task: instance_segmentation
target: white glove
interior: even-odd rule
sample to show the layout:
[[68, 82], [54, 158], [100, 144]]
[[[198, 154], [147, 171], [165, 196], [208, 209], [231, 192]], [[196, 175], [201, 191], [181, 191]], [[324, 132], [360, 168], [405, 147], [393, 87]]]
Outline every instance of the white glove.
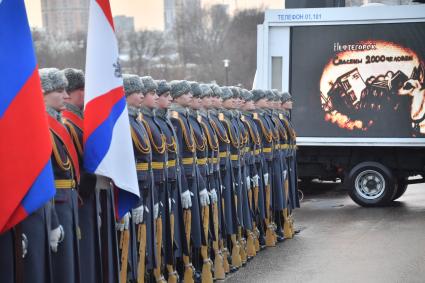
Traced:
[[209, 205], [210, 203], [210, 202], [207, 189], [205, 188], [199, 192], [200, 202], [202, 207]]
[[144, 212], [145, 209], [143, 205], [140, 206], [132, 210], [132, 212], [133, 220], [136, 225], [141, 223], [143, 222], [143, 218]]
[[184, 209], [188, 209], [192, 207], [191, 194], [189, 190], [187, 190], [181, 194], [182, 208]]
[[213, 204], [217, 203], [218, 199], [217, 193], [215, 189], [212, 189], [210, 192], [210, 196], [212, 203], [215, 203]]
[[256, 175], [252, 177], [253, 186], [255, 187], [259, 187], [259, 177], [260, 176]]
[[28, 250], [28, 240], [25, 234], [23, 232], [22, 234], [22, 258], [25, 258], [26, 255]]
[[220, 185], [221, 192], [224, 192], [222, 191], [226, 189], [226, 187], [224, 185]]
[[265, 174], [264, 175], [264, 184], [266, 187], [269, 183], [268, 184], [269, 178], [269, 174], [267, 173]]
[[62, 225], [59, 225], [58, 227], [54, 229], [49, 231], [50, 244], [51, 250], [56, 253], [58, 248], [58, 244], [63, 241], [64, 237], [64, 231]]
[[130, 214], [128, 211], [121, 219], [120, 221], [116, 223], [116, 229], [120, 231], [127, 230], [129, 229]]
[[284, 170], [283, 173], [283, 179], [286, 180], [287, 176], [287, 170]]
[[246, 177], [246, 184], [248, 192], [250, 189], [251, 191], [251, 179], [248, 175], [248, 177]]
[[168, 200], [170, 213], [172, 210], [173, 204], [175, 204], [175, 200], [173, 198], [169, 198]]
[[155, 203], [157, 204], [154, 204], [153, 213], [154, 211], [154, 219], [157, 219], [159, 216], [159, 203]]

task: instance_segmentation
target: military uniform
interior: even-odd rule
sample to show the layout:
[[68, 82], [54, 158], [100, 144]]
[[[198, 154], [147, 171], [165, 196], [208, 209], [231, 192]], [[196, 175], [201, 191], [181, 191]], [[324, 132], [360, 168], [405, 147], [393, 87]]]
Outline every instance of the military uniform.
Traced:
[[[254, 120], [261, 134], [262, 144], [261, 165], [258, 169], [260, 178], [264, 186], [264, 203], [266, 220], [265, 223], [264, 232], [266, 232], [266, 246], [274, 246], [276, 242], [274, 222], [274, 217], [272, 208], [273, 204], [273, 188], [272, 184], [273, 168], [273, 134], [273, 125], [265, 110], [260, 109], [256, 109], [253, 115]], [[254, 101], [265, 98], [264, 92], [256, 90], [253, 91], [254, 97]], [[259, 238], [262, 242], [262, 237]]]
[[[52, 203], [48, 202], [41, 208], [34, 212], [13, 228], [1, 234], [0, 235], [0, 267], [1, 281], [6, 283], [22, 282], [33, 282], [38, 283], [53, 282], [52, 276], [51, 255], [49, 240], [49, 233], [51, 225], [51, 219], [53, 210]], [[26, 242], [25, 243], [27, 247], [22, 247], [22, 241]], [[24, 248], [26, 248], [26, 253], [24, 252]], [[56, 220], [53, 224], [57, 224]]]
[[[50, 108], [46, 108], [50, 116], [49, 123], [51, 127], [53, 148], [52, 162], [55, 180], [55, 184], [57, 191], [54, 199], [58, 222], [63, 228], [66, 236], [63, 241], [59, 246], [57, 253], [52, 253], [53, 276], [55, 282], [80, 282], [79, 245], [78, 210], [77, 173], [76, 166], [79, 160], [73, 160], [68, 152], [69, 150], [65, 144], [61, 135], [57, 130], [61, 130], [69, 134], [62, 123], [58, 112]], [[58, 126], [53, 129], [52, 124], [55, 120]], [[58, 227], [52, 221], [52, 228]]]
[[[79, 163], [81, 170], [81, 179], [78, 192], [81, 198], [81, 203], [79, 207], [79, 225], [81, 233], [80, 248], [81, 272], [81, 278], [82, 282], [92, 282], [101, 281], [101, 267], [100, 263], [101, 254], [99, 222], [100, 209], [99, 194], [95, 189], [96, 178], [95, 175], [86, 173], [82, 170], [83, 166], [83, 114], [82, 109], [72, 104], [66, 104], [66, 110], [62, 111], [64, 123], [72, 137], [73, 142], [78, 154]], [[84, 90], [84, 75], [82, 71], [71, 69], [65, 69], [64, 72], [69, 84], [66, 90], [70, 96], [75, 91]]]
[[[118, 227], [120, 231], [121, 245], [122, 253], [128, 252], [128, 261], [126, 262], [121, 262], [121, 279], [125, 279], [128, 274], [127, 280], [132, 281], [144, 281], [147, 271], [152, 271], [156, 264], [155, 253], [156, 252], [155, 241], [154, 206], [154, 196], [153, 173], [151, 168], [152, 160], [152, 147], [150, 142], [148, 133], [144, 124], [140, 119], [138, 105], [129, 104], [129, 97], [133, 95], [142, 96], [143, 84], [140, 78], [136, 75], [123, 74], [124, 89], [128, 106], [128, 111], [133, 148], [140, 195], [140, 199], [138, 205], [131, 212], [132, 217], [130, 218], [128, 227], [120, 223]], [[126, 234], [126, 230], [130, 231], [128, 247], [124, 247]], [[126, 252], [124, 248], [129, 248]], [[121, 256], [122, 260], [126, 258]]]
[[[138, 235], [142, 225], [145, 230], [145, 234], [137, 239], [138, 245], [143, 239], [141, 237], [143, 237], [146, 245], [145, 252], [146, 253], [138, 255], [141, 257], [145, 257], [146, 263], [145, 262], [146, 270], [151, 271], [155, 266], [155, 247], [154, 210], [154, 192], [153, 179], [150, 170], [152, 159], [152, 150], [148, 134], [145, 127], [139, 119], [139, 111], [133, 107], [129, 107], [129, 119], [135, 157], [137, 174], [139, 186], [140, 196], [139, 206], [143, 204], [143, 221], [134, 227], [134, 235]], [[132, 256], [133, 262], [136, 257], [136, 264], [137, 262], [137, 257]], [[133, 253], [139, 249], [131, 249]], [[144, 274], [138, 275], [136, 276], [144, 276]], [[133, 221], [131, 226], [134, 225]], [[136, 246], [133, 242], [133, 246]]]
[[[201, 238], [201, 221], [199, 197], [198, 184], [198, 178], [196, 162], [196, 145], [194, 137], [193, 129], [190, 124], [187, 109], [177, 104], [172, 104], [170, 108], [170, 119], [175, 129], [179, 151], [179, 163], [181, 167], [181, 180], [182, 188], [181, 197], [185, 200], [182, 204], [184, 211], [184, 223], [187, 243], [189, 248], [188, 253], [183, 255], [184, 271], [184, 280], [189, 282], [193, 281], [192, 274], [193, 273], [190, 255], [190, 248], [200, 249], [202, 243]], [[171, 81], [171, 96], [175, 99], [180, 96], [190, 94], [191, 88], [188, 82], [184, 81]]]
[[[248, 245], [247, 252], [249, 257], [255, 255], [259, 248], [259, 244], [258, 240], [259, 236], [259, 226], [261, 230], [261, 224], [264, 220], [264, 205], [261, 206], [262, 213], [260, 217], [260, 207], [261, 203], [259, 200], [263, 193], [263, 189], [260, 185], [258, 173], [258, 166], [261, 149], [261, 141], [260, 134], [254, 121], [252, 113], [248, 111], [244, 111], [241, 115], [241, 120], [243, 123], [245, 128], [249, 135], [244, 151], [245, 155], [245, 167], [247, 188], [249, 203], [249, 213], [251, 214], [252, 228], [247, 231]], [[248, 90], [241, 90], [241, 96], [246, 101], [252, 101], [253, 96]]]
[[[219, 117], [225, 128], [230, 141], [229, 146], [230, 159], [224, 175], [224, 198], [225, 206], [231, 209], [226, 211], [226, 216], [227, 232], [230, 237], [230, 241], [228, 241], [228, 246], [231, 247], [232, 253], [232, 265], [235, 269], [241, 267], [242, 263], [240, 255], [240, 250], [241, 248], [237, 238], [240, 226], [243, 220], [240, 202], [241, 198], [241, 189], [240, 152], [242, 142], [238, 123], [233, 113], [229, 110], [221, 109]], [[222, 90], [223, 94], [222, 96], [223, 100], [230, 99], [233, 95], [229, 88], [223, 87]]]
[[[56, 193], [54, 199], [54, 208], [52, 211], [51, 226], [49, 234], [50, 242], [53, 252], [51, 255], [52, 259], [52, 270], [53, 281], [68, 282], [80, 282], [79, 244], [78, 213], [78, 198], [77, 187], [80, 175], [79, 167], [78, 156], [70, 135], [68, 131], [62, 122], [62, 118], [59, 112], [50, 106], [51, 101], [46, 98], [51, 92], [57, 92], [65, 96], [64, 90], [67, 85], [67, 80], [63, 72], [51, 67], [50, 69], [43, 69], [39, 70], [43, 91], [46, 99], [46, 107], [48, 120], [53, 148], [51, 159], [55, 181]], [[58, 107], [63, 107], [60, 105], [54, 105]]]
[[184, 232], [183, 213], [180, 194], [181, 188], [181, 171], [178, 156], [178, 150], [177, 137], [175, 133], [174, 128], [168, 116], [166, 109], [158, 109], [155, 113], [155, 120], [161, 129], [166, 139], [168, 160], [167, 165], [167, 172], [168, 192], [169, 200], [166, 205], [170, 204], [170, 227], [171, 231], [170, 238], [170, 242], [167, 242], [164, 247], [165, 248], [164, 252], [166, 255], [165, 261], [167, 265], [169, 274], [168, 277], [176, 275], [174, 274], [177, 260], [182, 258], [183, 254], [188, 252], [187, 247], [186, 236]]
[[[231, 192], [228, 188], [226, 192], [226, 186], [231, 189], [231, 181], [230, 174], [227, 173], [230, 166], [230, 140], [226, 128], [221, 120], [224, 119], [224, 115], [217, 109], [212, 109], [208, 111], [209, 122], [214, 130], [217, 137], [219, 148], [219, 159], [215, 178], [218, 182], [219, 192], [218, 196], [219, 204], [219, 216], [220, 214], [219, 223], [219, 250], [221, 250], [223, 261], [223, 266], [225, 273], [231, 272], [228, 260], [229, 256], [229, 250], [231, 250], [231, 242], [230, 240], [231, 234], [228, 232], [233, 230], [233, 220], [232, 213]], [[220, 87], [216, 85], [210, 85], [214, 96], [221, 100], [223, 93]], [[231, 226], [229, 231], [227, 226]]]
[[[224, 224], [222, 210], [221, 176], [219, 159], [220, 149], [220, 142], [216, 131], [220, 131], [219, 127], [221, 127], [221, 136], [226, 131], [218, 121], [218, 118], [205, 108], [198, 111], [198, 120], [202, 127], [206, 135], [208, 150], [208, 168], [207, 177], [209, 190], [211, 194], [210, 215], [211, 213], [210, 221], [211, 239], [210, 246], [212, 245], [214, 264], [214, 279], [225, 279], [225, 274], [224, 263], [222, 251], [223, 247], [223, 238], [222, 230], [224, 230]], [[214, 95], [214, 93], [208, 85], [202, 84], [200, 86], [201, 92], [200, 97], [208, 99]], [[215, 122], [211, 120], [215, 118]]]
[[[209, 194], [214, 193], [214, 199], [216, 199], [215, 183], [211, 181], [212, 170], [210, 172], [209, 156], [210, 156], [208, 140], [208, 129], [204, 128], [205, 124], [201, 123], [202, 117], [198, 109], [191, 109], [188, 116], [190, 125], [192, 127], [194, 134], [196, 150], [198, 189], [200, 196], [201, 223], [202, 231], [201, 238], [202, 246], [200, 252], [200, 257], [196, 256], [197, 251], [193, 254], [200, 259], [195, 262], [195, 266], [198, 270], [202, 270], [202, 281], [208, 282], [212, 282], [211, 263], [209, 256], [209, 251], [208, 247], [209, 243], [209, 237], [212, 226], [210, 224], [214, 221], [210, 221], [210, 213], [212, 216], [212, 210], [211, 203], [209, 199]], [[194, 81], [191, 85], [191, 89], [194, 99], [200, 99], [203, 94], [199, 84]]]

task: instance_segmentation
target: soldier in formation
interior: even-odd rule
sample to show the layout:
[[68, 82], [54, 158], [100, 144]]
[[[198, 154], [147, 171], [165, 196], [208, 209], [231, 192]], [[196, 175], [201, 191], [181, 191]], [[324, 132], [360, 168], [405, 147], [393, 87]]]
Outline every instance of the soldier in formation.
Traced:
[[289, 93], [276, 90], [247, 89], [184, 81], [156, 81], [149, 76], [141, 77], [135, 74], [123, 74], [123, 80], [140, 193], [139, 203], [121, 219], [115, 220], [114, 197], [110, 182], [105, 178], [86, 173], [83, 168], [84, 155], [83, 140], [84, 73], [79, 70], [41, 69], [40, 74], [53, 144], [52, 161], [57, 192], [55, 198], [15, 227], [0, 236], [0, 272], [5, 282], [209, 282], [225, 279], [226, 275], [239, 269], [266, 247], [271, 247], [294, 236], [293, 213], [298, 206], [296, 156], [296, 134], [290, 118], [293, 101]]

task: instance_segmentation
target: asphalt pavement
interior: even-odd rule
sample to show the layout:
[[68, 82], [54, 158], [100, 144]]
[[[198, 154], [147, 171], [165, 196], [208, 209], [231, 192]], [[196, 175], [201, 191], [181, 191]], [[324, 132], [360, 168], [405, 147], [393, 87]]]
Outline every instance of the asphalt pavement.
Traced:
[[225, 283], [238, 282], [345, 282], [421, 282], [425, 282], [425, 184], [410, 185], [406, 193], [390, 207], [382, 208], [363, 208], [353, 203], [346, 193], [333, 184], [314, 184], [309, 187], [305, 187], [305, 197], [302, 203], [302, 208], [296, 211], [295, 219], [296, 225], [301, 231], [294, 239], [285, 241], [272, 248], [268, 248], [260, 253], [243, 268], [226, 278]]

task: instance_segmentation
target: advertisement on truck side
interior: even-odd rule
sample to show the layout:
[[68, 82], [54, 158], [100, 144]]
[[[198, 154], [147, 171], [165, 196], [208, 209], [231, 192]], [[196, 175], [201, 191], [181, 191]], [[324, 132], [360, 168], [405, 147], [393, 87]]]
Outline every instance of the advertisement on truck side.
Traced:
[[294, 95], [296, 104], [293, 113], [293, 120], [300, 136], [347, 138], [353, 137], [372, 138], [425, 138], [425, 22], [413, 23], [296, 26], [291, 28], [291, 64], [290, 91]]

